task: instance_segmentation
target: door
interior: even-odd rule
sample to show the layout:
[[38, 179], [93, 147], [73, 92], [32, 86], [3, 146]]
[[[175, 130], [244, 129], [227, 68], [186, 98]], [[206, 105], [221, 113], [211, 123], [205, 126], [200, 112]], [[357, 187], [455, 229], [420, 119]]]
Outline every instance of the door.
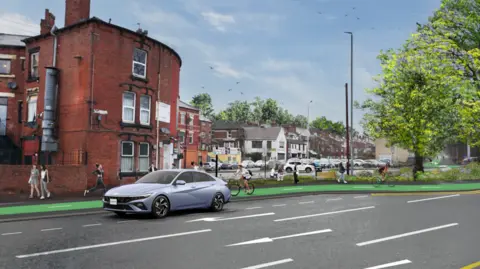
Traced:
[[0, 136], [5, 136], [6, 134], [6, 130], [7, 124], [6, 119], [7, 121], [7, 105], [8, 99], [6, 98], [0, 98]]
[[191, 194], [199, 200], [202, 207], [208, 207], [210, 206], [215, 193], [217, 192], [217, 187], [216, 180], [209, 175], [205, 173], [201, 172], [193, 172], [194, 176], [194, 181], [196, 184], [196, 190]]
[[193, 172], [183, 172], [178, 176], [176, 180], [182, 180], [187, 183], [184, 185], [172, 185], [172, 191], [169, 198], [171, 203], [172, 210], [186, 209], [194, 207], [199, 204], [198, 198], [193, 195], [196, 189], [196, 185], [193, 179]]

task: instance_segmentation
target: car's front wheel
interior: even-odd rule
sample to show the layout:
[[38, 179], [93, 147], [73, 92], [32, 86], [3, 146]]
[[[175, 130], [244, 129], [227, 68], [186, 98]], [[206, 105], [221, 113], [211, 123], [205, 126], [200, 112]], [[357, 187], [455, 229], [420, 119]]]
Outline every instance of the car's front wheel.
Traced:
[[292, 168], [288, 167], [287, 169], [286, 167], [286, 171], [287, 173], [291, 173], [293, 171]]
[[170, 206], [169, 201], [166, 196], [162, 195], [160, 195], [153, 201], [152, 206], [151, 213], [154, 218], [163, 218], [168, 215], [170, 208]]
[[311, 173], [312, 171], [312, 169], [307, 167], [305, 170], [306, 173]]
[[222, 193], [216, 193], [212, 201], [211, 208], [212, 211], [217, 212], [222, 211], [225, 203], [225, 201], [224, 197]]

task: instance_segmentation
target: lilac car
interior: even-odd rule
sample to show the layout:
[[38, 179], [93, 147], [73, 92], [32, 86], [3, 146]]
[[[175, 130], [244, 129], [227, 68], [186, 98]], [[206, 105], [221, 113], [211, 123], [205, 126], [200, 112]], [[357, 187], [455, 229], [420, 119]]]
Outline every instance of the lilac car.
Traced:
[[225, 204], [229, 202], [231, 195], [229, 188], [226, 186], [226, 182], [221, 179], [216, 178], [204, 172], [195, 170], [159, 170], [146, 175], [134, 183], [113, 188], [106, 192], [103, 198], [103, 206], [104, 210], [115, 212], [118, 216], [123, 216], [128, 213], [137, 214], [150, 214], [156, 218], [163, 218], [171, 211], [200, 208], [209, 208], [214, 211], [221, 211]]

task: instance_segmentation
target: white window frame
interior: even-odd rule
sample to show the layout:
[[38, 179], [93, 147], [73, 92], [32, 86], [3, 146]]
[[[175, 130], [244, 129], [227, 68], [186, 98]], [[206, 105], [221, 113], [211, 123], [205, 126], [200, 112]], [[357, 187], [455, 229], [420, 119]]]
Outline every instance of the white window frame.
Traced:
[[226, 138], [232, 138], [232, 136], [231, 131], [227, 131], [227, 135]]
[[[148, 52], [145, 50], [140, 49], [138, 48], [134, 48], [134, 52], [132, 56], [132, 75], [136, 77], [142, 78], [146, 78], [147, 76], [147, 68]], [[135, 51], [137, 51], [137, 50], [145, 53], [145, 63], [138, 62], [134, 60]], [[136, 64], [141, 65], [145, 67], [145, 72], [143, 75], [135, 73], [135, 66]]]
[[[39, 76], [39, 52], [35, 52], [30, 54], [30, 77], [34, 78], [38, 78]], [[36, 56], [36, 65], [34, 65], [34, 61], [33, 60], [34, 56]], [[36, 68], [36, 73], [34, 76], [34, 68]]]
[[0, 61], [3, 61], [8, 62], [8, 72], [4, 73], [0, 73], [0, 75], [10, 75], [12, 72], [12, 60], [10, 59], [6, 59], [0, 58]]
[[189, 120], [189, 125], [193, 126], [194, 122], [194, 115], [193, 114], [189, 114], [190, 122]]
[[193, 132], [189, 132], [189, 144], [193, 144], [193, 139], [194, 133]]
[[285, 149], [285, 141], [279, 141], [279, 148], [283, 149], [284, 147]]
[[[122, 166], [122, 159], [120, 165], [121, 172], [134, 172], [135, 169], [134, 164], [134, 154], [135, 156], [134, 147], [134, 143], [131, 141], [122, 141], [121, 144], [121, 159], [126, 158], [132, 159], [131, 160], [132, 166], [131, 170], [124, 170]], [[131, 144], [132, 150], [132, 154], [130, 155], [125, 155], [123, 152], [123, 144]]]
[[185, 125], [186, 121], [185, 123], [186, 117], [185, 112], [180, 112], [180, 124]]
[[[38, 100], [38, 95], [32, 95], [28, 97], [27, 104], [27, 122], [33, 122], [36, 117], [37, 112]], [[34, 102], [32, 102], [33, 98], [35, 101], [35, 107], [34, 111], [31, 111], [31, 109], [30, 104]]]
[[[122, 122], [130, 123], [134, 123], [135, 122], [136, 98], [136, 94], [133, 92], [123, 92], [122, 97]], [[131, 106], [126, 106], [124, 103], [124, 98], [126, 94], [131, 95], [133, 95], [133, 107]], [[133, 119], [131, 120], [125, 119], [125, 112], [124, 114], [125, 109], [132, 109], [133, 111]]]
[[[138, 159], [138, 163], [139, 171], [144, 172], [148, 171], [150, 163], [150, 144], [146, 142], [141, 142], [140, 144], [139, 142]], [[143, 171], [141, 166], [140, 164], [140, 160], [143, 159], [147, 159], [147, 165], [145, 169]], [[142, 145], [146, 145], [147, 147], [147, 155], [141, 155], [141, 147]]]
[[[150, 125], [151, 106], [151, 96], [147, 95], [141, 95], [140, 99], [144, 98], [148, 98], [148, 109], [142, 108], [142, 100], [140, 100], [140, 124], [145, 125]], [[142, 118], [141, 116], [142, 112], [146, 112], [144, 111], [148, 112], [148, 117], [147, 122], [142, 122]]]

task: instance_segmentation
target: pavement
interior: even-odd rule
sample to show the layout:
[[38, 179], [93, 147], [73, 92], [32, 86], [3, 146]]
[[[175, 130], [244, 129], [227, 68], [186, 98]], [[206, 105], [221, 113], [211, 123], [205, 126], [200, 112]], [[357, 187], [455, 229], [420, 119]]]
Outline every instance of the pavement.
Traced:
[[160, 220], [137, 217], [120, 218], [112, 214], [73, 216], [68, 218], [46, 219], [4, 223], [0, 223], [0, 268], [80, 268], [149, 269], [153, 268], [246, 269], [270, 268], [274, 269], [349, 268], [377, 269], [382, 268], [421, 269], [472, 269], [479, 265], [478, 244], [480, 237], [478, 230], [480, 200], [478, 194], [376, 196], [365, 194], [328, 194], [263, 200], [228, 204], [224, 211], [216, 213], [197, 211], [177, 213]]

